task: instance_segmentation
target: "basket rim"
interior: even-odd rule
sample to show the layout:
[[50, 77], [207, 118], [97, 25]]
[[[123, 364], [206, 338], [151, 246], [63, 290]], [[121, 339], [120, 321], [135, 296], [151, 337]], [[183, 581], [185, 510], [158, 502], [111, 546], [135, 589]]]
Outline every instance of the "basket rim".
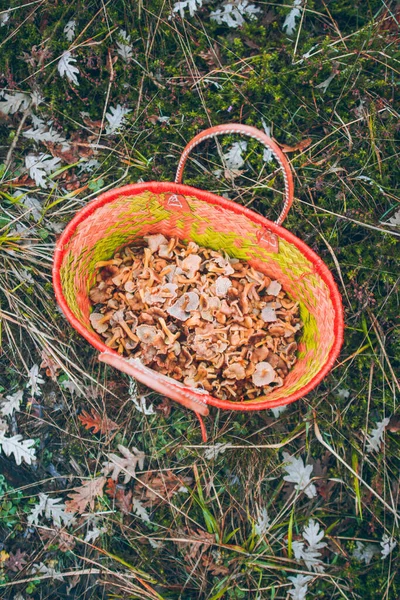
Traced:
[[205, 404], [224, 409], [244, 411], [250, 411], [268, 409], [289, 404], [305, 396], [318, 385], [331, 370], [343, 344], [344, 318], [341, 295], [330, 271], [321, 258], [304, 242], [289, 231], [255, 212], [234, 202], [207, 191], [182, 184], [152, 181], [127, 185], [119, 188], [115, 188], [100, 195], [78, 211], [66, 227], [57, 241], [55, 249], [52, 273], [56, 300], [70, 324], [93, 346], [101, 352], [108, 352], [117, 353], [98, 340], [74, 315], [68, 305], [62, 290], [60, 271], [67, 245], [78, 226], [98, 209], [122, 196], [132, 196], [147, 191], [157, 194], [168, 192], [189, 196], [194, 196], [201, 200], [221, 207], [234, 213], [244, 215], [252, 221], [268, 229], [273, 233], [292, 244], [313, 264], [315, 272], [321, 277], [328, 287], [335, 314], [333, 327], [334, 333], [334, 341], [325, 362], [315, 376], [305, 385], [288, 396], [271, 401], [265, 400], [259, 401], [231, 401], [219, 399], [207, 394], [202, 394], [201, 398]]

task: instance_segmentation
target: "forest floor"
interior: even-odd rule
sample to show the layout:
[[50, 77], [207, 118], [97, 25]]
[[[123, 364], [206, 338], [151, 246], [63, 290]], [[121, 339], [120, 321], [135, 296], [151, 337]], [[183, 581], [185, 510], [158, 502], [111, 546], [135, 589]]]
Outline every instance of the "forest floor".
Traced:
[[[397, 402], [400, 366], [398, 244], [400, 235], [399, 180], [400, 107], [396, 99], [400, 79], [399, 4], [389, 0], [292, 0], [264, 2], [211, 0], [87, 1], [36, 0], [24, 4], [10, 0], [0, 2], [0, 568], [0, 597], [12, 600], [119, 598], [181, 600], [251, 599], [396, 600], [400, 599], [399, 555], [399, 414]], [[55, 241], [77, 211], [103, 191], [138, 181], [173, 181], [181, 152], [194, 135], [213, 124], [240, 122], [266, 131], [283, 147], [295, 173], [295, 203], [284, 225], [311, 247], [330, 267], [342, 295], [345, 314], [345, 341], [340, 355], [330, 374], [310, 394], [282, 410], [242, 413], [213, 410], [206, 420], [209, 441], [203, 444], [196, 416], [97, 361], [97, 353], [69, 324], [55, 302], [51, 273]], [[185, 171], [185, 183], [231, 198], [274, 220], [280, 212], [283, 180], [257, 142], [230, 135], [201, 145], [194, 151]]]

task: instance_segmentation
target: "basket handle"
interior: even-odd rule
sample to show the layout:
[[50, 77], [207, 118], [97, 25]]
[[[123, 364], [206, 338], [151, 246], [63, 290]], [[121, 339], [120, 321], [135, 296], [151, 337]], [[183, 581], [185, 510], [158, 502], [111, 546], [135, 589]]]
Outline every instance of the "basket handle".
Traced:
[[283, 209], [275, 223], [281, 225], [285, 219], [294, 200], [294, 182], [290, 164], [285, 155], [276, 142], [275, 142], [263, 132], [251, 126], [240, 124], [223, 124], [206, 129], [198, 134], [188, 143], [184, 149], [179, 162], [175, 179], [175, 183], [181, 183], [184, 167], [189, 154], [201, 141], [220, 135], [227, 134], [239, 133], [255, 139], [260, 142], [267, 148], [271, 150], [283, 173], [285, 188], [285, 199]]
[[129, 375], [159, 393], [163, 394], [176, 401], [187, 408], [194, 411], [198, 415], [207, 416], [209, 412], [204, 396], [209, 396], [200, 391], [185, 386], [178, 381], [155, 372], [144, 365], [137, 359], [129, 360], [110, 352], [103, 352], [98, 356], [99, 361], [107, 364]]

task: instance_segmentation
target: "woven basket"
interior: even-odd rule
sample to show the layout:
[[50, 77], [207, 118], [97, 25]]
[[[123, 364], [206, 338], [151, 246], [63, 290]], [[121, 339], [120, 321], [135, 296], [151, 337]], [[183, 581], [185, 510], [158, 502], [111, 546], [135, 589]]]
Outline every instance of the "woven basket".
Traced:
[[[93, 346], [101, 352], [99, 359], [114, 366], [152, 388], [202, 415], [208, 414], [208, 405], [230, 410], [251, 411], [276, 407], [290, 403], [304, 396], [320, 383], [333, 366], [343, 340], [343, 312], [340, 294], [329, 270], [320, 258], [303, 242], [281, 226], [293, 201], [293, 178], [288, 161], [277, 144], [262, 132], [249, 126], [232, 124], [214, 127], [199, 134], [185, 148], [179, 164], [175, 183], [159, 182], [133, 184], [104, 193], [80, 210], [66, 228], [57, 243], [54, 260], [53, 277], [56, 298], [71, 325]], [[248, 261], [254, 268], [279, 281], [292, 299], [299, 302], [301, 318], [304, 324], [298, 346], [298, 360], [288, 375], [283, 386], [262, 397], [252, 400], [229, 401], [215, 398], [199, 389], [189, 388], [146, 367], [137, 360], [127, 360], [108, 348], [90, 325], [89, 316], [91, 309], [88, 293], [95, 280], [95, 266], [98, 261], [110, 259], [116, 251], [148, 235], [157, 233], [176, 237], [186, 242], [193, 241], [200, 245], [225, 252], [231, 257]], [[201, 141], [225, 133], [240, 133], [258, 140], [271, 150], [283, 172], [285, 184], [285, 199], [283, 211], [275, 224], [250, 210], [211, 193], [181, 184], [183, 168], [190, 151]]]

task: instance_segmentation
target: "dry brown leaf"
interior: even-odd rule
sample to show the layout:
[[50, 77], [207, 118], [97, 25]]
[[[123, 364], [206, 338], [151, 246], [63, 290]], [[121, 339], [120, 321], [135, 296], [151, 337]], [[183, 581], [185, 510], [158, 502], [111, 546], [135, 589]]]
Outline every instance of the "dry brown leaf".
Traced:
[[81, 414], [78, 417], [84, 427], [88, 430], [93, 429], [92, 433], [96, 433], [100, 432], [103, 434], [109, 434], [113, 431], [119, 428], [119, 425], [110, 419], [105, 415], [100, 415], [96, 410], [92, 408], [91, 410], [91, 414], [88, 412], [83, 410]]
[[50, 353], [45, 350], [41, 352], [42, 361], [40, 365], [40, 369], [46, 368], [46, 375], [54, 381], [56, 381], [59, 374], [60, 367], [51, 355]]
[[308, 147], [311, 144], [312, 140], [311, 138], [307, 138], [302, 140], [296, 144], [292, 146], [287, 145], [280, 143], [279, 145], [284, 153], [288, 153], [298, 151], [302, 151]]
[[127, 493], [121, 485], [117, 485], [117, 487], [115, 499], [115, 503], [118, 509], [124, 514], [128, 514], [132, 512], [132, 499], [133, 493], [130, 489]]
[[168, 398], [164, 396], [162, 401], [159, 405], [154, 407], [156, 411], [160, 412], [164, 414], [165, 418], [168, 418], [171, 412], [172, 404], [172, 403]]
[[85, 482], [81, 487], [73, 488], [74, 492], [69, 494], [70, 500], [65, 501], [66, 512], [76, 512], [80, 514], [84, 512], [88, 504], [90, 509], [93, 509], [95, 500], [98, 496], [102, 495], [104, 486], [106, 481], [106, 477], [99, 477]]
[[201, 561], [204, 567], [214, 575], [221, 575], [225, 576], [225, 575], [229, 574], [229, 568], [221, 564], [219, 565], [214, 562], [212, 557], [208, 555], [203, 555]]
[[16, 572], [20, 571], [24, 568], [27, 563], [26, 557], [27, 553], [23, 551], [23, 552], [18, 548], [14, 554], [11, 551], [9, 557], [4, 563], [6, 568], [11, 571]]
[[112, 478], [108, 478], [107, 481], [106, 485], [105, 492], [112, 500], [116, 497], [117, 487], [116, 480], [115, 482]]
[[72, 550], [76, 544], [75, 540], [73, 536], [63, 529], [56, 528], [49, 530], [51, 529], [38, 528], [42, 540], [48, 540], [50, 545], [56, 544], [61, 552], [66, 552]]
[[178, 547], [181, 548], [187, 560], [191, 561], [195, 560], [200, 551], [203, 552], [215, 542], [215, 536], [203, 530], [199, 529], [195, 531], [189, 529], [184, 535], [188, 536], [185, 541], [181, 540], [182, 541], [177, 542]]
[[127, 448], [120, 444], [119, 443], [118, 450], [123, 456], [121, 457], [113, 453], [107, 455], [109, 461], [103, 463], [103, 468], [102, 470], [103, 474], [107, 476], [111, 473], [111, 478], [117, 481], [118, 477], [121, 473], [124, 475], [124, 484], [128, 483], [133, 476], [134, 478], [137, 465], [142, 471], [144, 464], [145, 454], [134, 447], [132, 447], [132, 452]]
[[112, 478], [107, 478], [107, 484], [105, 490], [106, 494], [114, 501], [116, 506], [122, 513], [127, 514], [131, 513], [132, 509], [132, 498], [133, 494], [131, 490], [127, 492], [125, 490], [125, 486], [116, 483]]
[[158, 473], [154, 473], [148, 472], [137, 478], [137, 483], [135, 487], [135, 497], [140, 500], [144, 507], [170, 500], [174, 494], [176, 494], [181, 487], [187, 487], [191, 485], [193, 481], [193, 477], [178, 477], [171, 471], [165, 471]]

